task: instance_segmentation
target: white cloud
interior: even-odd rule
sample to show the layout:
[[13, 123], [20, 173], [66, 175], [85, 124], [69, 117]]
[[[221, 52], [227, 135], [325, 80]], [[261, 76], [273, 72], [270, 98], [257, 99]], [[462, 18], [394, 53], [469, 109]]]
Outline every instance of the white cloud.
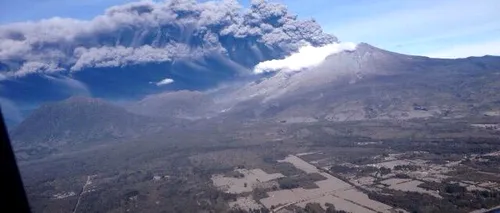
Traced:
[[448, 49], [442, 50], [435, 52], [431, 52], [424, 55], [431, 57], [440, 58], [463, 58], [471, 56], [475, 56], [494, 55], [500, 56], [500, 40], [495, 41], [491, 41], [479, 43], [469, 44], [465, 44], [453, 46]]
[[161, 86], [173, 83], [175, 81], [172, 79], [166, 78], [156, 83], [157, 86]]
[[47, 78], [48, 79], [57, 84], [61, 85], [64, 89], [63, 91], [68, 94], [72, 96], [76, 95], [81, 96], [91, 96], [91, 94], [90, 90], [87, 86], [87, 85], [82, 82], [77, 80], [77, 79], [72, 78], [63, 76], [56, 76], [44, 75], [43, 77]]
[[329, 44], [319, 47], [314, 47], [310, 45], [305, 46], [300, 48], [298, 52], [294, 53], [287, 57], [283, 59], [277, 60], [271, 60], [262, 62], [255, 66], [254, 71], [255, 73], [259, 73], [275, 71], [281, 70], [284, 71], [299, 71], [303, 69], [308, 68], [314, 67], [320, 64], [330, 55], [338, 53], [344, 51], [351, 51], [355, 49], [357, 45], [355, 43], [347, 42], [343, 42], [341, 43], [337, 43]]

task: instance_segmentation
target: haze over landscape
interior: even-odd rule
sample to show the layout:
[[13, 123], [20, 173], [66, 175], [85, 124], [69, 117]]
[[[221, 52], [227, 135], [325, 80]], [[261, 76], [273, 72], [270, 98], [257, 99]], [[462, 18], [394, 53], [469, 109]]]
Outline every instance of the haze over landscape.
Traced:
[[[89, 14], [96, 8], [108, 7], [105, 11], [91, 16], [75, 13], [70, 17], [48, 17], [42, 12], [25, 15], [12, 15], [0, 27], [0, 101], [32, 207], [34, 212], [389, 212], [485, 212], [500, 205], [500, 59], [497, 45], [479, 48], [477, 40], [467, 43], [474, 49], [463, 49], [467, 38], [434, 53], [440, 58], [399, 53], [385, 41], [376, 41], [392, 50], [386, 50], [355, 34], [371, 34], [369, 25], [376, 25], [383, 31], [398, 29], [399, 20], [393, 25], [378, 25], [390, 17], [408, 20], [408, 26], [421, 27], [422, 21], [415, 20], [413, 16], [447, 11], [451, 20], [463, 20], [456, 11], [444, 9], [448, 1], [423, 9], [421, 3], [408, 1], [399, 12], [388, 12], [381, 6], [372, 9], [388, 13], [365, 22], [373, 13], [339, 22], [326, 23], [324, 9], [318, 10], [319, 21], [299, 15], [313, 11], [298, 7], [296, 1], [280, 3], [261, 0], [239, 2], [234, 0], [211, 1], [170, 0], [100, 3], [88, 2]], [[471, 37], [484, 38], [483, 43], [496, 42], [483, 36], [499, 28], [495, 22], [480, 22], [499, 14], [491, 12], [497, 1], [484, 1], [470, 8], [470, 15], [482, 10], [484, 15], [467, 23], [484, 23], [484, 30], [472, 31]], [[353, 5], [339, 3], [332, 11], [348, 11]], [[452, 40], [464, 35], [434, 35], [435, 39], [448, 38]], [[450, 58], [448, 53], [464, 51], [471, 53]], [[362, 11], [373, 3], [365, 1], [358, 10]], [[440, 24], [450, 22], [430, 15]], [[458, 1], [453, 8], [464, 7], [465, 2]], [[298, 16], [286, 6], [300, 9]], [[401, 32], [394, 32], [393, 38], [402, 38]], [[347, 37], [336, 37], [335, 29]], [[394, 7], [391, 0], [381, 4]], [[401, 17], [401, 11], [414, 12]], [[416, 39], [407, 37], [408, 45]], [[70, 3], [61, 8], [75, 7]], [[22, 5], [24, 0], [10, 6]]]

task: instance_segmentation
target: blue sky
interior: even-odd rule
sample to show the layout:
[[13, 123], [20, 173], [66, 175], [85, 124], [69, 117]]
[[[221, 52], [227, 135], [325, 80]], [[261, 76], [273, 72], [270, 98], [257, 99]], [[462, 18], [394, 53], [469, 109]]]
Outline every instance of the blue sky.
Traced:
[[[494, 55], [500, 55], [500, 23], [499, 0], [442, 0], [436, 1], [426, 0], [309, 0], [274, 0], [288, 5], [289, 9], [303, 18], [314, 18], [323, 26], [324, 30], [337, 36], [341, 41], [366, 42], [379, 47], [393, 51], [412, 54], [451, 58], [457, 57], [478, 56], [487, 54]], [[100, 14], [110, 6], [127, 2], [132, 0], [18, 0], [12, 1], [0, 0], [0, 24], [48, 18], [55, 16], [88, 19]], [[242, 0], [243, 5], [248, 5], [248, 0]]]

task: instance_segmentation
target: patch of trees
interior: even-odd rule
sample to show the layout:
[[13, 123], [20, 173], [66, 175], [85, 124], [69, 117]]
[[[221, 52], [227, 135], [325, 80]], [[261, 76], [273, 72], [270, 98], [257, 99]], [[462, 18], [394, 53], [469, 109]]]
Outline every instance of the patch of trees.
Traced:
[[328, 208], [324, 209], [319, 203], [308, 203], [303, 209], [299, 207], [296, 207], [290, 210], [297, 213], [348, 213], [348, 212], [341, 210], [336, 210], [335, 206], [334, 205], [330, 203], [326, 203], [325, 206]]
[[496, 173], [500, 173], [500, 157], [498, 156], [483, 156], [478, 160], [474, 160], [468, 159], [463, 161], [462, 164], [463, 164], [476, 169], [487, 172]]
[[300, 186], [296, 180], [292, 178], [284, 177], [286, 178], [279, 179], [278, 182], [280, 188], [283, 189], [291, 189], [298, 188]]
[[[257, 187], [259, 188], [255, 188], [252, 192], [252, 198], [255, 200], [260, 200], [268, 197], [267, 190]], [[273, 190], [277, 190], [277, 186], [276, 188], [273, 188]]]
[[330, 171], [334, 173], [344, 173], [342, 174], [354, 173], [358, 170], [355, 168], [350, 167], [341, 165], [335, 165], [331, 167], [330, 166]]
[[335, 206], [334, 205], [330, 203], [326, 203], [325, 206], [327, 207], [325, 213], [347, 213], [346, 211], [340, 210], [336, 210]]
[[410, 179], [411, 177], [409, 175], [405, 174], [398, 173], [396, 174], [395, 175], [396, 178], [406, 179]]
[[269, 213], [271, 212], [267, 209], [265, 208], [262, 208], [258, 209], [251, 209], [248, 211], [247, 211], [240, 209], [233, 209], [229, 210], [229, 213]]
[[379, 168], [379, 174], [382, 176], [386, 175], [391, 173], [391, 169], [386, 167], [383, 167]]
[[420, 169], [421, 169], [421, 167], [416, 165], [396, 165], [394, 168], [394, 170], [407, 171], [416, 171]]
[[376, 161], [371, 157], [358, 157], [360, 158], [353, 159], [351, 162], [351, 163], [359, 165], [364, 165], [368, 164], [377, 163], [377, 161]]
[[227, 172], [224, 176], [227, 177], [242, 178], [244, 178], [244, 174], [241, 173], [237, 171], [231, 171]]
[[361, 168], [360, 173], [361, 175], [370, 174], [378, 171], [378, 168], [377, 167], [369, 166], [364, 166], [366, 167]]
[[284, 163], [278, 163], [272, 166], [277, 170], [277, 171], [285, 176], [288, 176], [301, 175], [306, 173], [301, 170], [297, 169], [293, 164], [286, 162], [282, 162]]
[[500, 204], [500, 191], [467, 191], [465, 187], [455, 184], [448, 183], [444, 184], [434, 183], [426, 183], [419, 186], [420, 187], [433, 190], [440, 190], [440, 194], [443, 198], [441, 199], [425, 194], [413, 192], [405, 192], [387, 189], [384, 189], [383, 193], [370, 193], [368, 194], [370, 198], [387, 204], [396, 207], [402, 208], [412, 212], [469, 212], [473, 210], [484, 208], [486, 209], [491, 208]]
[[412, 213], [425, 212], [463, 212], [465, 211], [460, 211], [452, 204], [448, 202], [443, 201], [430, 195], [413, 192], [405, 192], [385, 189], [384, 193], [374, 193], [372, 192], [368, 194], [370, 199], [376, 200], [394, 207], [402, 208], [407, 210]]
[[430, 138], [426, 139], [422, 138], [417, 139], [411, 139], [410, 141], [407, 139], [401, 139], [385, 140], [384, 143], [385, 145], [389, 145], [392, 149], [405, 152], [406, 151], [413, 151], [415, 150], [426, 151], [432, 154], [441, 155], [453, 155], [476, 154], [483, 154], [492, 152], [496, 151], [500, 149], [500, 144], [498, 139], [494, 138]]
[[419, 184], [418, 187], [429, 190], [433, 191], [440, 190], [441, 190], [443, 185], [442, 183], [432, 182], [426, 182]]
[[458, 185], [460, 184], [453, 183], [455, 184], [445, 184], [444, 188], [444, 192], [450, 194], [462, 194], [468, 191], [467, 190], [465, 187]]
[[304, 209], [305, 212], [308, 213], [323, 213], [325, 212], [319, 203], [307, 203]]
[[260, 208], [262, 209], [250, 209], [250, 211], [248, 212], [253, 213], [270, 213], [270, 212], [269, 210], [265, 208]]
[[318, 188], [318, 186], [314, 183], [322, 180], [326, 180], [326, 178], [322, 175], [318, 173], [311, 173], [309, 174], [305, 174], [296, 176], [286, 177], [278, 179], [279, 188], [284, 189], [292, 189], [301, 187], [307, 189]]

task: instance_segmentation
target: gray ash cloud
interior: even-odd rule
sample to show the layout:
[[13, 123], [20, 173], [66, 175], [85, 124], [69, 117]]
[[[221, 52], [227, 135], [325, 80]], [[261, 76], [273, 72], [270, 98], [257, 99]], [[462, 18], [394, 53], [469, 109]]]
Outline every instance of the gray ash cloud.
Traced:
[[[253, 0], [249, 8], [244, 8], [235, 0], [212, 1], [200, 3], [193, 0], [172, 0], [163, 2], [142, 1], [111, 7], [105, 13], [90, 20], [81, 20], [62, 18], [54, 18], [32, 22], [14, 23], [0, 26], [0, 61], [4, 66], [4, 75], [21, 77], [34, 73], [55, 73], [76, 72], [89, 68], [112, 67], [121, 67], [140, 64], [169, 62], [177, 60], [190, 60], [194, 58], [201, 58], [215, 53], [224, 55], [236, 63], [248, 66], [270, 58], [285, 55], [296, 50], [304, 41], [317, 46], [337, 42], [337, 38], [323, 32], [320, 26], [313, 20], [301, 20], [289, 12], [284, 5], [260, 0]], [[241, 56], [250, 54], [255, 60], [247, 62]]]

